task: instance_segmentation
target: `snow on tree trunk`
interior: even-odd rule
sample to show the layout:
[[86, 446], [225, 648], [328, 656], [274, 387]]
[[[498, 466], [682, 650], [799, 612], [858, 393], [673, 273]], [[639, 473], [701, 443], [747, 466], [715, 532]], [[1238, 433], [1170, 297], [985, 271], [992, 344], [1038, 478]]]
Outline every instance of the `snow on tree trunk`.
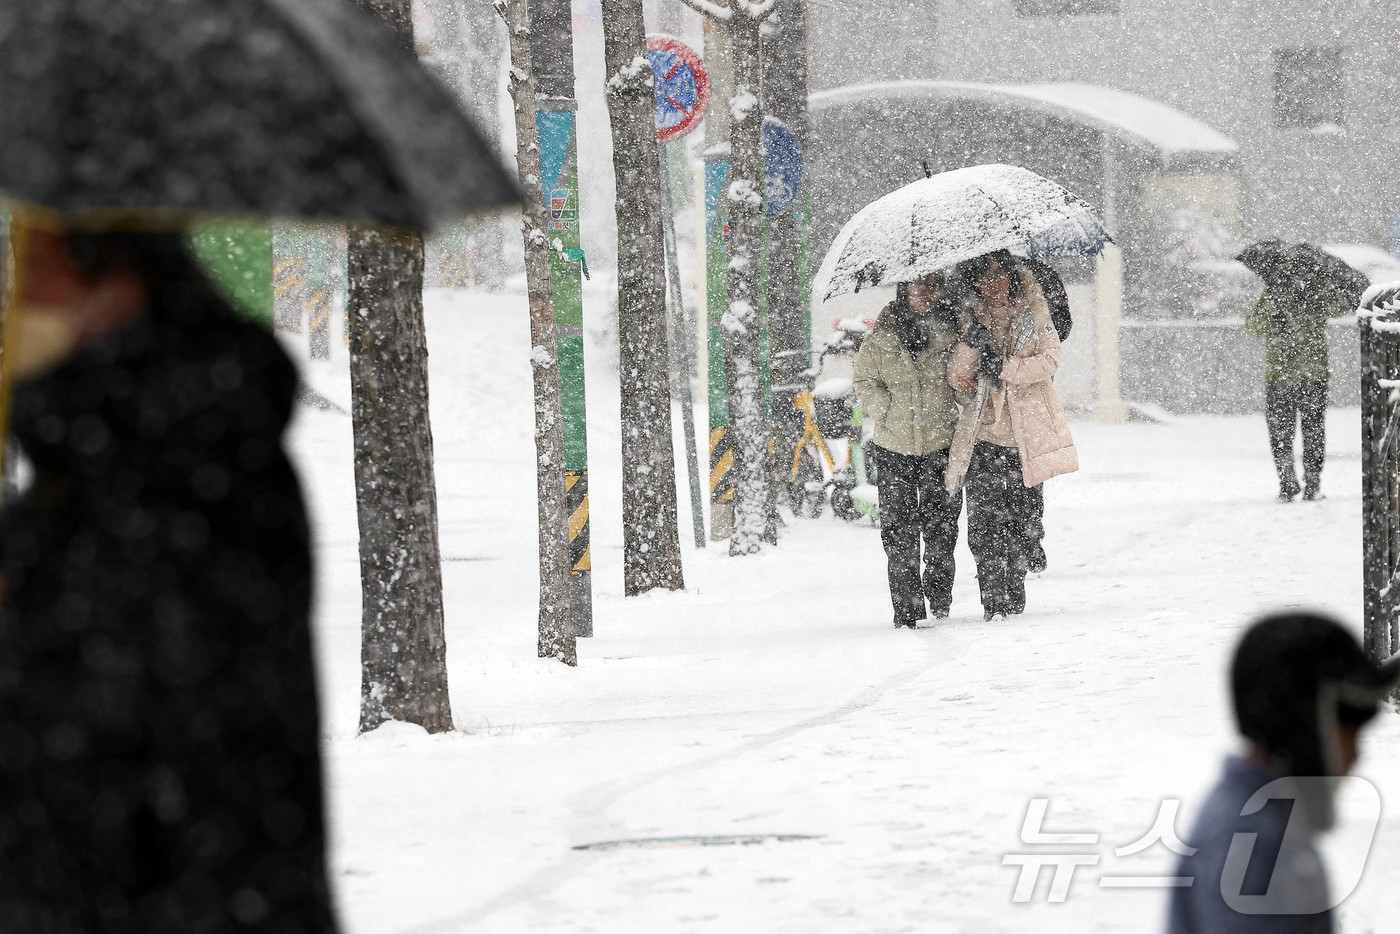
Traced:
[[532, 348], [531, 361], [534, 388], [539, 570], [538, 656], [555, 658], [569, 665], [578, 664], [570, 593], [569, 538], [564, 468], [565, 460], [560, 374], [550, 278], [551, 247], [547, 238], [548, 218], [543, 199], [536, 118], [537, 100], [532, 75], [528, 0], [496, 0], [496, 9], [505, 17], [508, 28], [512, 66], [510, 80], [514, 111], [519, 179], [525, 199], [522, 222]]
[[660, 157], [655, 137], [653, 77], [645, 46], [645, 32], [641, 0], [602, 0], [607, 96], [612, 136], [616, 192], [619, 342], [620, 348], [623, 483], [624, 591], [630, 597], [654, 588], [683, 589], [684, 585], [680, 555], [669, 380], [670, 364], [667, 342]]
[[[453, 729], [448, 691], [432, 435], [429, 421], [427, 355], [422, 303], [423, 244], [419, 233], [350, 224], [348, 250], [353, 436], [362, 595], [362, 681], [360, 731], [369, 731], [388, 719], [418, 723], [432, 733]], [[408, 0], [361, 0], [364, 6], [394, 28], [409, 51], [414, 47]]]
[[735, 437], [735, 518], [729, 551], [733, 555], [758, 553], [766, 537], [771, 539], [769, 494], [768, 429], [764, 418], [759, 355], [760, 334], [759, 305], [759, 256], [763, 219], [763, 159], [761, 151], [762, 109], [760, 105], [760, 17], [747, 14], [744, 0], [737, 0], [728, 27], [732, 51], [734, 86], [729, 105], [731, 124], [731, 165], [727, 191], [730, 230], [729, 305], [723, 320], [731, 429]]

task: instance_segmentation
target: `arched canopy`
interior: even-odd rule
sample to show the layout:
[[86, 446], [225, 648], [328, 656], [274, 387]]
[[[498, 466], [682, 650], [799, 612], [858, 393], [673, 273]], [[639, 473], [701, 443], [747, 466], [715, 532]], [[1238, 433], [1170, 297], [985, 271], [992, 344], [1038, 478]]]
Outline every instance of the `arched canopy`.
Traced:
[[892, 108], [924, 113], [940, 105], [980, 105], [979, 110], [1034, 114], [1098, 131], [1105, 137], [1143, 153], [1164, 170], [1233, 166], [1239, 156], [1236, 142], [1189, 115], [1166, 104], [1114, 88], [1078, 83], [1056, 83], [1003, 85], [960, 82], [915, 80], [849, 86], [812, 94], [808, 104], [815, 120], [820, 113], [854, 105], [880, 103]]
[[1084, 84], [997, 85], [941, 81], [904, 81], [850, 86], [811, 94], [808, 175], [812, 200], [812, 245], [818, 261], [844, 222], [871, 201], [931, 173], [994, 162], [1022, 166], [1052, 180], [1095, 206], [1124, 251], [1147, 254], [1158, 239], [1160, 214], [1187, 202], [1231, 223], [1238, 211], [1239, 148], [1230, 138], [1171, 106], [1120, 90]]

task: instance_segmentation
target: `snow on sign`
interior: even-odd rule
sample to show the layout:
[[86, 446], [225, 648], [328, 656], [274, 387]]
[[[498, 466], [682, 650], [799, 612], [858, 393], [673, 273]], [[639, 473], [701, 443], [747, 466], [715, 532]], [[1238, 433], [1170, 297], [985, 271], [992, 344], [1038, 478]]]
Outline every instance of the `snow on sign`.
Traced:
[[653, 70], [656, 105], [655, 122], [658, 142], [667, 142], [684, 136], [697, 126], [707, 107], [710, 93], [708, 75], [698, 54], [684, 43], [668, 36], [649, 36], [647, 40], [648, 57]]

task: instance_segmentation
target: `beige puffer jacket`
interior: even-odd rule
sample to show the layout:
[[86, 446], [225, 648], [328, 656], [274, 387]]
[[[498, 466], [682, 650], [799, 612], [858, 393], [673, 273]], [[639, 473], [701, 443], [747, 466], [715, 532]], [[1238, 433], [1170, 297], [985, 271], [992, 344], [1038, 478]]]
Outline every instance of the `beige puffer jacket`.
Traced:
[[947, 380], [947, 366], [959, 333], [949, 325], [934, 326], [927, 349], [913, 356], [905, 349], [896, 332], [892, 310], [887, 306], [880, 314], [872, 331], [857, 354], [854, 363], [854, 387], [857, 400], [866, 417], [874, 423], [873, 443], [892, 452], [919, 457], [948, 448], [959, 416], [955, 395]]
[[[1045, 480], [1078, 470], [1077, 451], [1052, 380], [1060, 359], [1060, 342], [1041, 291], [1033, 276], [1026, 269], [1018, 269], [1024, 296], [1020, 302], [1012, 332], [1015, 337], [1012, 353], [1004, 357], [999, 387], [979, 376], [977, 392], [964, 405], [953, 442], [944, 483], [951, 494], [962, 488], [975, 444], [985, 427], [1005, 407], [1021, 459], [1024, 485], [1032, 488]], [[959, 349], [970, 352], [956, 354], [949, 377], [972, 375], [979, 354], [959, 342]]]

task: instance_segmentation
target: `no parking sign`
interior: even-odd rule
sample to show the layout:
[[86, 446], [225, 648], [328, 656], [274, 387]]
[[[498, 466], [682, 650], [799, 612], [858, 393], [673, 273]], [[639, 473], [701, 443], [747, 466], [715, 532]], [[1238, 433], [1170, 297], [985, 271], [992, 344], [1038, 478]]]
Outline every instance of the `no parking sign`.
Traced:
[[653, 70], [656, 105], [655, 122], [658, 142], [664, 143], [685, 135], [697, 126], [708, 106], [710, 91], [708, 75], [698, 54], [679, 40], [664, 36], [652, 36], [647, 39], [648, 57]]

